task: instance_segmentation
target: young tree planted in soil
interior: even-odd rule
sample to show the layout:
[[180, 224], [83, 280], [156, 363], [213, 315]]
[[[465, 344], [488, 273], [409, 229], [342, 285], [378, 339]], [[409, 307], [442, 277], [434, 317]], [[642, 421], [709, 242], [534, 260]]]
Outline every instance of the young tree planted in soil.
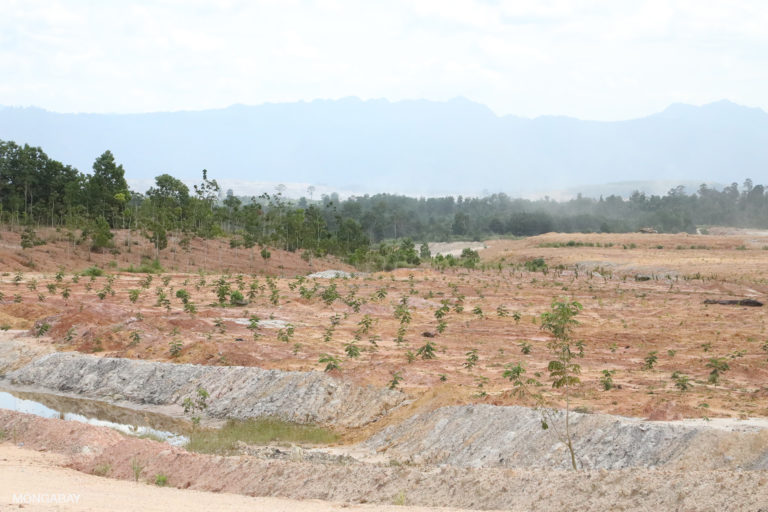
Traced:
[[397, 388], [402, 380], [402, 376], [400, 371], [396, 371], [392, 373], [392, 379], [387, 385], [388, 389], [393, 390], [397, 389]]
[[207, 409], [208, 405], [207, 401], [210, 395], [207, 390], [199, 386], [196, 391], [196, 395], [194, 398], [188, 397], [183, 400], [182, 404], [185, 414], [190, 414], [192, 422], [195, 426], [199, 425], [201, 418], [201, 414]]
[[436, 349], [436, 345], [431, 341], [427, 341], [424, 345], [418, 348], [416, 355], [420, 357], [425, 360], [437, 358], [435, 353]]
[[657, 351], [652, 351], [644, 358], [644, 362], [643, 369], [646, 370], [651, 370], [654, 366], [658, 360]]
[[513, 382], [516, 394], [533, 399], [541, 414], [541, 424], [543, 429], [548, 430], [550, 426], [557, 437], [568, 449], [573, 470], [578, 469], [570, 428], [570, 405], [573, 389], [580, 384], [581, 366], [575, 362], [575, 358], [583, 357], [583, 342], [572, 340], [573, 330], [579, 323], [574, 317], [582, 310], [582, 305], [575, 301], [562, 301], [554, 300], [549, 310], [541, 315], [541, 329], [549, 332], [555, 338], [548, 343], [547, 347], [553, 357], [548, 366], [552, 387], [562, 391], [566, 405], [565, 409], [564, 430], [559, 429], [555, 420], [555, 411], [547, 406], [545, 396], [534, 389], [542, 385], [534, 378], [525, 378], [525, 370], [520, 363], [507, 365], [503, 376]]
[[464, 368], [471, 369], [476, 365], [479, 360], [478, 351], [475, 347], [465, 354], [467, 356], [466, 360], [463, 364]]
[[326, 353], [321, 353], [318, 361], [322, 364], [326, 364], [324, 371], [327, 372], [340, 369], [340, 363], [339, 359], [331, 355]]
[[676, 388], [683, 392], [687, 391], [693, 386], [690, 382], [690, 377], [678, 371], [674, 371], [671, 377], [673, 381]]
[[614, 388], [613, 376], [616, 370], [602, 370], [602, 375], [600, 378], [600, 382], [602, 387], [604, 391], [608, 391]]
[[713, 357], [707, 362], [705, 366], [711, 370], [711, 371], [708, 377], [708, 383], [716, 385], [719, 383], [719, 379], [722, 373], [724, 373], [730, 369], [729, 365], [725, 357]]

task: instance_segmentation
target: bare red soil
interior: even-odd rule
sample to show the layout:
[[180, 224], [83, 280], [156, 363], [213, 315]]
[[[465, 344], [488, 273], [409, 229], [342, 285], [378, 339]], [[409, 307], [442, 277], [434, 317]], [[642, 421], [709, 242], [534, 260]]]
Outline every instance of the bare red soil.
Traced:
[[[661, 419], [710, 416], [768, 416], [768, 358], [765, 307], [703, 305], [705, 298], [751, 298], [764, 301], [768, 295], [768, 239], [759, 233], [728, 232], [714, 235], [545, 235], [522, 240], [491, 240], [482, 254], [486, 270], [416, 268], [341, 279], [299, 280], [293, 276], [328, 268], [345, 268], [335, 261], [313, 261], [311, 267], [297, 255], [275, 251], [267, 264], [256, 254], [255, 265], [241, 248], [237, 254], [222, 241], [210, 242], [208, 258], [204, 256], [206, 242], [196, 241], [190, 254], [163, 255], [162, 266], [179, 270], [156, 276], [143, 288], [144, 275], [119, 271], [128, 261], [109, 264], [125, 255], [93, 255], [82, 249], [65, 257], [66, 248], [57, 242], [26, 251], [12, 245], [14, 234], [2, 233], [4, 274], [0, 278], [0, 326], [38, 331], [44, 323], [51, 328], [39, 338], [57, 350], [72, 350], [109, 356], [216, 365], [247, 365], [294, 370], [323, 370], [322, 353], [338, 357], [341, 369], [332, 371], [342, 378], [384, 387], [398, 374], [402, 388], [432, 405], [473, 402], [504, 404], [520, 403], [502, 374], [507, 363], [523, 362], [530, 376], [537, 374], [546, 384], [547, 334], [540, 329], [539, 317], [556, 297], [577, 300], [584, 306], [576, 336], [586, 343], [581, 387], [574, 404], [587, 410]], [[218, 306], [214, 284], [222, 274], [194, 273], [220, 259], [229, 273], [223, 278], [246, 296], [253, 282], [257, 293], [245, 307]], [[406, 297], [412, 317], [401, 345], [394, 340], [400, 323], [394, 316], [396, 305]], [[730, 367], [716, 384], [706, 382], [711, 370], [705, 365], [712, 357], [723, 357]], [[327, 306], [319, 295], [334, 283], [341, 298], [361, 299], [359, 311], [339, 300]], [[114, 278], [110, 288], [107, 276], [73, 278], [73, 273], [98, 263]], [[547, 273], [522, 270], [518, 263], [540, 256], [551, 266]], [[445, 300], [449, 307], [445, 332], [438, 334], [435, 313]], [[690, 375], [692, 388], [684, 392], [675, 387], [671, 375], [675, 371]], [[187, 313], [175, 293], [186, 289], [198, 312]], [[360, 357], [348, 357], [344, 350], [358, 331]], [[600, 381], [604, 370], [613, 370], [614, 388], [605, 392]], [[428, 342], [435, 343], [435, 359], [423, 359], [416, 354]], [[265, 274], [285, 274], [271, 281], [278, 292], [276, 305]], [[659, 359], [652, 369], [644, 369], [644, 359], [653, 351]], [[341, 318], [329, 341], [324, 340], [334, 314]], [[601, 246], [551, 247], [572, 240]], [[248, 325], [251, 315], [261, 319], [255, 338]], [[300, 288], [318, 288], [311, 298], [301, 297]], [[170, 343], [181, 342], [181, 353], [173, 357]], [[475, 348], [479, 359], [473, 366], [467, 356]], [[19, 264], [28, 257], [35, 262], [34, 270]], [[54, 274], [61, 265], [67, 270], [59, 282]], [[368, 333], [360, 330], [365, 318], [372, 319]], [[140, 290], [135, 304], [130, 299], [130, 290]], [[42, 256], [48, 249], [54, 259], [46, 263]], [[530, 345], [530, 354], [522, 353], [522, 343]], [[509, 312], [507, 316], [497, 314], [500, 307]], [[464, 311], [455, 311], [460, 298]], [[25, 271], [14, 281], [18, 268]], [[160, 293], [170, 302], [163, 306]]]

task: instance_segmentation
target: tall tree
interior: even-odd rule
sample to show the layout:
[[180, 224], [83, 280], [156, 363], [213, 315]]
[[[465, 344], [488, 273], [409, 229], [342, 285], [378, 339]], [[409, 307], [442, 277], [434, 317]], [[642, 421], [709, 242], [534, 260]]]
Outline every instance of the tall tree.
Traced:
[[90, 206], [90, 213], [95, 216], [104, 216], [112, 227], [117, 227], [122, 224], [125, 205], [130, 198], [128, 186], [124, 176], [125, 172], [121, 165], [116, 164], [114, 156], [108, 149], [94, 161], [93, 168], [93, 174], [88, 177], [87, 189]]

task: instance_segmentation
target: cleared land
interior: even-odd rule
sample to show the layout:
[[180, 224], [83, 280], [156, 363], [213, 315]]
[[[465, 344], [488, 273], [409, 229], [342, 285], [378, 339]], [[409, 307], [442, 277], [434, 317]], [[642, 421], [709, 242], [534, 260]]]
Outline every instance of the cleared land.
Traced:
[[[766, 404], [768, 369], [766, 307], [739, 307], [702, 304], [706, 299], [765, 298], [768, 294], [768, 238], [759, 233], [719, 235], [552, 234], [520, 240], [494, 240], [480, 253], [487, 270], [417, 268], [332, 280], [230, 273], [222, 278], [250, 302], [244, 306], [218, 306], [217, 291], [222, 275], [171, 273], [151, 276], [122, 272], [101, 261], [105, 276], [73, 278], [73, 270], [83, 270], [89, 262], [74, 263], [57, 279], [54, 271], [5, 272], [0, 278], [0, 326], [24, 330], [51, 348], [120, 357], [217, 365], [240, 365], [299, 371], [323, 369], [322, 353], [339, 358], [340, 366], [332, 375], [364, 384], [387, 385], [399, 371], [401, 389], [433, 406], [474, 402], [509, 405], [518, 403], [502, 374], [506, 363], [522, 361], [530, 374], [546, 370], [548, 336], [541, 330], [537, 319], [555, 297], [568, 297], [584, 305], [576, 335], [587, 343], [582, 363], [584, 387], [574, 404], [587, 410], [657, 419], [768, 415]], [[714, 385], [706, 382], [711, 371], [706, 365], [712, 357], [724, 357], [730, 367]], [[393, 315], [400, 301], [407, 299], [410, 319], [401, 343], [396, 338], [401, 322]], [[692, 389], [681, 393], [670, 378], [675, 370], [691, 376]], [[521, 264], [540, 256], [549, 266], [548, 272], [526, 270]], [[603, 370], [613, 370], [614, 389], [603, 392], [600, 381]], [[185, 289], [197, 312], [190, 315], [176, 294]], [[435, 345], [435, 359], [424, 359], [416, 353], [429, 341]], [[447, 305], [444, 333], [438, 333], [437, 309]], [[659, 359], [652, 369], [644, 369], [644, 359], [653, 351]], [[466, 353], [477, 348], [478, 362], [469, 366]], [[352, 342], [360, 351], [358, 358], [346, 355]], [[180, 353], [172, 355], [171, 342], [180, 343]], [[269, 264], [279, 268], [282, 254]], [[530, 345], [530, 354], [522, 354], [522, 344]], [[249, 319], [259, 318], [256, 329]]]
[[[398, 398], [378, 412], [382, 398], [345, 399], [335, 384], [284, 386], [265, 404], [300, 396], [324, 413], [341, 438], [338, 454], [358, 440], [392, 458], [392, 463], [344, 466], [248, 457], [223, 458], [194, 454], [147, 440], [133, 440], [90, 426], [73, 428], [60, 421], [3, 416], [3, 425], [25, 425], [10, 436], [32, 449], [66, 453], [70, 446], [88, 447], [89, 453], [69, 453], [66, 464], [86, 472], [111, 463], [116, 478], [131, 479], [131, 459], [139, 454], [148, 461], [148, 472], [166, 471], [186, 480], [173, 486], [248, 494], [394, 503], [407, 493], [408, 503], [487, 508], [553, 509], [567, 494], [586, 510], [610, 507], [757, 510], [764, 499], [752, 491], [765, 488], [765, 419], [768, 415], [768, 308], [709, 304], [705, 300], [768, 300], [768, 232], [711, 228], [708, 235], [608, 234], [549, 234], [526, 239], [485, 241], [479, 268], [418, 268], [332, 279], [305, 277], [320, 270], [354, 270], [332, 259], [306, 261], [298, 254], [273, 251], [270, 260], [261, 259], [258, 248], [232, 250], [221, 242], [191, 241], [189, 252], [161, 252], [162, 275], [130, 272], [152, 248], [129, 241], [132, 253], [94, 255], [64, 240], [25, 250], [14, 244], [15, 233], [2, 233], [4, 272], [0, 273], [0, 352], [0, 373], [10, 374], [49, 351], [73, 351], [100, 356], [216, 366], [251, 366], [273, 370], [322, 371], [331, 362], [339, 366], [327, 373], [347, 386], [397, 387], [409, 400]], [[625, 444], [671, 442], [674, 454], [637, 447], [634, 463], [617, 470], [572, 473], [554, 469], [510, 469], [511, 465], [549, 467], [541, 460], [523, 462], [527, 450], [506, 443], [505, 462], [484, 463], [486, 451], [498, 459], [493, 440], [509, 433], [485, 430], [485, 424], [527, 433], [525, 415], [485, 405], [525, 405], [502, 376], [506, 364], [519, 362], [546, 383], [549, 335], [540, 329], [540, 317], [555, 299], [575, 300], [583, 305], [575, 337], [585, 342], [582, 383], [571, 404], [581, 412], [614, 414], [654, 420], [700, 419], [692, 423], [634, 427], [596, 414], [577, 417], [578, 443], [598, 443], [592, 432], [600, 430], [606, 458], [615, 457], [612, 428]], [[213, 390], [211, 411], [243, 407], [236, 395], [246, 383], [239, 370], [212, 372], [180, 368]], [[557, 444], [537, 429], [530, 448], [557, 467]], [[88, 387], [109, 374], [74, 361]], [[34, 381], [56, 380], [56, 370], [41, 364], [24, 369], [25, 374], [45, 373]], [[149, 394], [167, 393], [166, 405], [176, 399], [174, 390], [160, 385]], [[546, 385], [544, 391], [554, 405], [563, 404], [560, 396]], [[184, 393], [191, 392], [189, 377], [174, 378]], [[685, 390], [675, 383], [674, 372], [690, 377]], [[721, 364], [717, 382], [711, 380], [713, 358]], [[480, 408], [438, 409], [448, 405], [483, 404]], [[337, 414], [324, 403], [361, 412]], [[612, 371], [613, 388], [605, 390], [605, 370]], [[353, 396], [379, 397], [376, 390], [353, 392]], [[336, 420], [361, 416], [359, 424]], [[602, 459], [589, 454], [596, 468]], [[460, 254], [461, 242], [449, 247]], [[428, 465], [448, 460], [446, 467]], [[132, 240], [125, 232], [117, 240]]]

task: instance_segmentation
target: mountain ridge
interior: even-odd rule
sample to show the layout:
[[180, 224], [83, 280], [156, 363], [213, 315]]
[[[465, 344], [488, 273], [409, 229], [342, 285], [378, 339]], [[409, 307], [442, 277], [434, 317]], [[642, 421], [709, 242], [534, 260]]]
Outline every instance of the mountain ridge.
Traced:
[[231, 180], [316, 183], [360, 193], [386, 192], [471, 195], [487, 189], [517, 195], [545, 189], [560, 190], [590, 183], [667, 180], [729, 182], [749, 176], [757, 177], [768, 168], [768, 114], [758, 108], [746, 107], [724, 100], [700, 106], [674, 104], [650, 116], [620, 121], [592, 121], [563, 116], [527, 118], [511, 115], [498, 115], [486, 106], [461, 97], [442, 102], [426, 100], [367, 100], [351, 97], [334, 100], [265, 104], [253, 106], [235, 104], [221, 109], [127, 114], [61, 114], [34, 107], [0, 107], [0, 138], [42, 147], [50, 156], [88, 172], [95, 157], [108, 148], [125, 167], [128, 179], [145, 180], [166, 172], [184, 179], [198, 178], [205, 167], [213, 177]]

